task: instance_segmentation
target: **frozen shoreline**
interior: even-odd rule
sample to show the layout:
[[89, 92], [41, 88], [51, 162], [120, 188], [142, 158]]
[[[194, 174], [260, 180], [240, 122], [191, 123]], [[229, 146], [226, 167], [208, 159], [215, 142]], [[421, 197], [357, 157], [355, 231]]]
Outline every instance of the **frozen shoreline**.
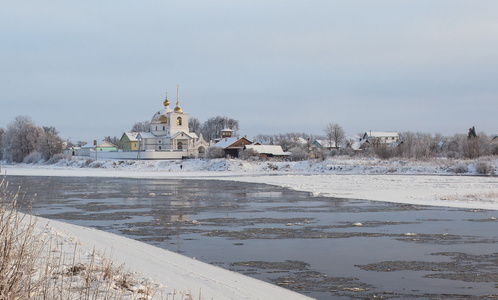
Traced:
[[[2, 175], [99, 177], [201, 179], [210, 180], [226, 180], [270, 184], [312, 193], [315, 197], [321, 195], [343, 198], [352, 198], [413, 204], [444, 206], [472, 209], [483, 209], [498, 210], [498, 178], [493, 176], [449, 176], [443, 173], [417, 175], [402, 173], [359, 174], [327, 173], [312, 171], [313, 165], [296, 172], [276, 171], [263, 171], [255, 166], [236, 161], [221, 160], [211, 163], [209, 169], [197, 162], [146, 162], [129, 166], [123, 165], [116, 167], [116, 161], [103, 162], [103, 168], [83, 168], [72, 166], [34, 165], [2, 165]], [[203, 299], [257, 299], [274, 298], [303, 299], [307, 297], [261, 281], [229, 271], [162, 249], [112, 234], [51, 220], [40, 218], [38, 223], [41, 228], [49, 222], [50, 233], [60, 236], [66, 236], [68, 241], [77, 239], [80, 249], [89, 253], [93, 247], [101, 252], [112, 253], [112, 259], [135, 272], [139, 272], [143, 278], [151, 278], [153, 282], [160, 285], [167, 294], [176, 291], [190, 292], [196, 300], [201, 293]], [[66, 249], [70, 252], [74, 250], [74, 244], [68, 243]], [[215, 171], [218, 167], [223, 171]]]

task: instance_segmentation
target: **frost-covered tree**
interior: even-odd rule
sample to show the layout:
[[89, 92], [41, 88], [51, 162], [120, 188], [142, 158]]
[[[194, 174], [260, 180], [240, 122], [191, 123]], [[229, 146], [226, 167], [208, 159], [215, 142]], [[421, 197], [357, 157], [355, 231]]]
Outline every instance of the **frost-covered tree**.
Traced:
[[225, 117], [218, 116], [208, 119], [202, 126], [201, 133], [206, 141], [213, 140], [221, 137], [221, 132], [226, 126], [232, 130], [234, 135], [236, 135], [239, 129], [239, 121], [234, 119]]
[[189, 131], [195, 133], [196, 133], [199, 137], [201, 133], [201, 125], [200, 121], [196, 118], [195, 117], [191, 117], [190, 119], [189, 117]]
[[17, 116], [8, 126], [4, 134], [2, 144], [4, 155], [4, 159], [15, 162], [22, 162], [29, 154], [37, 149], [39, 139], [42, 134], [43, 130], [35, 125], [31, 118], [27, 116]]
[[290, 150], [291, 154], [289, 158], [294, 161], [296, 161], [305, 160], [309, 158], [309, 154], [303, 149], [299, 147], [295, 147], [291, 149]]
[[212, 146], [207, 149], [206, 156], [208, 158], [219, 158], [223, 157], [223, 152], [222, 148], [214, 146]]
[[337, 149], [339, 146], [345, 138], [345, 133], [342, 127], [339, 125], [335, 123], [328, 123], [325, 128], [324, 130], [325, 134], [330, 146], [334, 145]]
[[63, 145], [63, 141], [58, 135], [58, 133], [55, 127], [43, 127], [42, 130], [43, 130], [38, 143], [38, 149], [43, 159], [47, 160], [53, 156], [62, 153]]
[[142, 122], [138, 122], [133, 125], [131, 131], [134, 132], [150, 132], [151, 130], [150, 122], [148, 121], [144, 121]]

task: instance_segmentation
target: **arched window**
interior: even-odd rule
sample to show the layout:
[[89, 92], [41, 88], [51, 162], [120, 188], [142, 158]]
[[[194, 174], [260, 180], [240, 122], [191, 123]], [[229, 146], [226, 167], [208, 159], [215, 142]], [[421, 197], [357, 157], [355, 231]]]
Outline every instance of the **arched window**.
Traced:
[[157, 148], [160, 150], [163, 148], [160, 146]]
[[183, 118], [179, 117], [177, 119], [177, 125], [181, 126], [182, 124], [182, 119]]
[[177, 146], [178, 144], [178, 150], [182, 150], [183, 149], [183, 145], [182, 142], [178, 142]]

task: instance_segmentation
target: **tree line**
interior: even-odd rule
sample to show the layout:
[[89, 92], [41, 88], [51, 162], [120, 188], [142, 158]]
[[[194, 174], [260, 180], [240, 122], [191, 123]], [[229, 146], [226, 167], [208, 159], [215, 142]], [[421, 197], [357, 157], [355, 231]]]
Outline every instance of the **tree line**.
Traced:
[[63, 141], [59, 136], [55, 127], [38, 127], [29, 116], [18, 116], [9, 124], [6, 129], [0, 128], [0, 159], [18, 163], [29, 161], [36, 162], [42, 160], [47, 160], [57, 154], [61, 153], [63, 148]]
[[[283, 146], [283, 150], [291, 152], [291, 158], [297, 160], [313, 158], [324, 158], [337, 155], [376, 157], [383, 159], [398, 158], [412, 159], [447, 158], [467, 158], [471, 159], [491, 155], [498, 155], [498, 136], [494, 135], [490, 136], [483, 132], [477, 134], [474, 127], [470, 128], [468, 134], [455, 134], [451, 136], [445, 136], [439, 133], [434, 134], [408, 131], [399, 133], [401, 142], [395, 143], [386, 143], [375, 139], [363, 145], [360, 150], [354, 150], [352, 146], [359, 137], [348, 139], [342, 127], [335, 123], [327, 123], [321, 136], [303, 133], [291, 133], [267, 135], [260, 134], [255, 137], [255, 141]], [[328, 142], [327, 148], [317, 147], [313, 142], [317, 140], [324, 140]]]
[[[291, 153], [290, 159], [301, 160], [312, 158], [324, 158], [337, 155], [376, 157], [383, 159], [398, 158], [414, 159], [445, 158], [476, 158], [489, 155], [498, 155], [498, 135], [490, 136], [483, 132], [476, 133], [474, 126], [469, 130], [468, 134], [456, 134], [452, 136], [445, 136], [439, 133], [433, 134], [407, 131], [400, 133], [400, 142], [391, 144], [375, 141], [368, 143], [358, 151], [354, 150], [351, 146], [355, 140], [345, 138], [346, 134], [340, 125], [333, 123], [327, 123], [321, 135], [302, 133], [259, 134], [254, 137], [254, 141], [282, 146], [283, 150]], [[55, 155], [62, 153], [64, 142], [59, 136], [55, 127], [37, 126], [29, 116], [18, 116], [8, 125], [6, 129], [0, 128], [0, 159], [18, 163], [23, 162], [36, 162], [42, 160], [48, 160]], [[220, 138], [222, 129], [227, 128], [232, 129], [236, 137], [239, 129], [239, 121], [232, 118], [216, 116], [202, 123], [196, 118], [190, 118], [189, 123], [190, 130], [208, 141]], [[150, 125], [149, 121], [135, 123], [130, 131], [141, 132], [150, 132]], [[120, 146], [120, 138], [108, 136], [103, 139]], [[324, 140], [328, 141], [328, 147], [324, 148], [314, 145], [315, 140]], [[255, 153], [242, 153], [241, 157], [252, 157]], [[66, 145], [71, 146], [72, 144], [69, 140]], [[80, 146], [85, 142], [79, 142]]]

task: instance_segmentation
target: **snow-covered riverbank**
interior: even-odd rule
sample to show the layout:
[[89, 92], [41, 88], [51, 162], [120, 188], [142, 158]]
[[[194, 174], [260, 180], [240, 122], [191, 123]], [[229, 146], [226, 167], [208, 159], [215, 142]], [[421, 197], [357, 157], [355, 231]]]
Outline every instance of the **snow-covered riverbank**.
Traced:
[[[2, 174], [33, 176], [81, 176], [104, 177], [157, 178], [173, 178], [223, 180], [228, 180], [271, 184], [309, 192], [316, 196], [323, 195], [344, 198], [354, 198], [416, 204], [498, 210], [498, 176], [470, 176], [476, 174], [474, 161], [465, 166], [462, 162], [456, 162], [459, 168], [467, 169], [466, 176], [456, 175], [448, 161], [442, 164], [428, 163], [419, 164], [394, 162], [373, 164], [372, 161], [328, 161], [316, 163], [306, 162], [293, 163], [289, 162], [254, 162], [220, 159], [221, 160], [155, 161], [100, 161], [96, 162], [83, 160], [63, 161], [55, 165], [2, 165]], [[89, 254], [94, 247], [102, 252], [112, 253], [112, 258], [117, 264], [125, 263], [126, 267], [162, 286], [166, 294], [176, 291], [186, 292], [190, 291], [193, 298], [214, 299], [278, 299], [282, 298], [297, 299], [306, 297], [266, 283], [228, 271], [155, 247], [121, 237], [91, 229], [75, 226], [60, 222], [41, 219], [39, 224], [44, 225], [49, 221], [49, 234], [64, 236], [66, 241], [78, 240], [80, 249]], [[487, 161], [492, 168], [496, 168], [497, 159]], [[67, 251], [74, 251], [74, 246], [68, 242]]]

